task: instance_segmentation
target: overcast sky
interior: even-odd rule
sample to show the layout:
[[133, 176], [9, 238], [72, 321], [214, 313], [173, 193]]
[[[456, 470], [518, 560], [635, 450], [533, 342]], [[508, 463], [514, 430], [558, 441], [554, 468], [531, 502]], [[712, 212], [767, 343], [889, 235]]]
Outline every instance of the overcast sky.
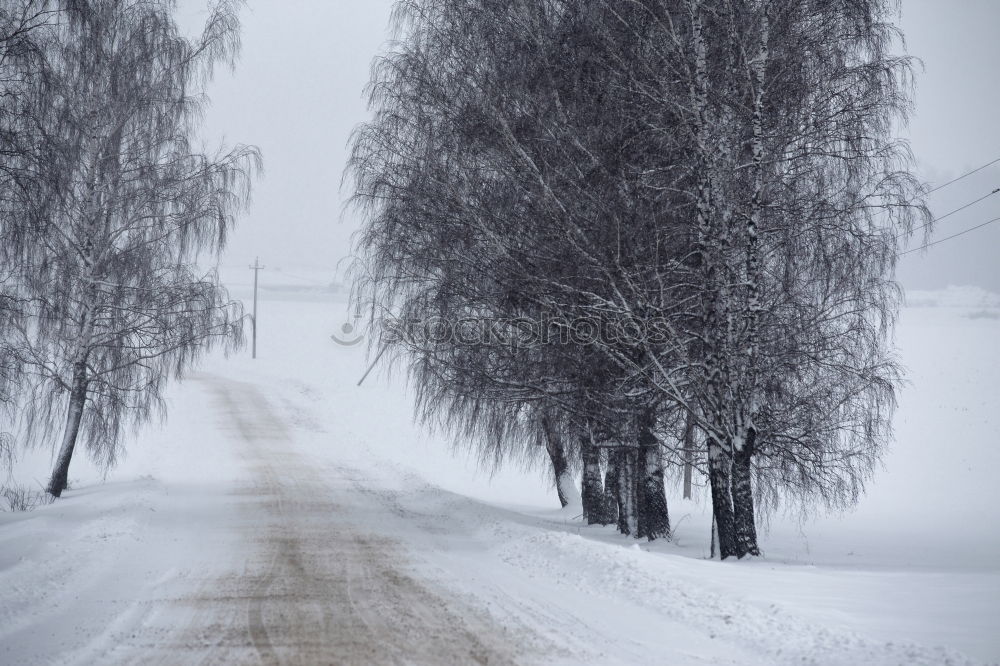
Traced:
[[[206, 140], [253, 143], [262, 148], [266, 172], [256, 189], [253, 210], [236, 233], [222, 263], [234, 267], [251, 262], [255, 254], [272, 267], [333, 268], [349, 251], [356, 220], [341, 216], [344, 194], [340, 186], [348, 138], [353, 128], [368, 116], [362, 94], [372, 60], [387, 40], [391, 0], [250, 0], [244, 12], [243, 54], [234, 75], [222, 71], [208, 89], [212, 102], [206, 121]], [[922, 59], [926, 70], [918, 78], [916, 109], [909, 136], [923, 177], [937, 184], [1000, 156], [1000, 44], [995, 32], [1000, 24], [1000, 0], [901, 0], [901, 20], [909, 53]], [[902, 258], [899, 275], [907, 287], [930, 288], [952, 284], [979, 284], [1000, 292], [1000, 223]], [[1000, 168], [994, 168], [931, 196], [932, 210], [941, 215], [1000, 186]], [[1000, 215], [1000, 194], [939, 224], [933, 238], [940, 238]], [[185, 0], [188, 21], [204, 0]]]

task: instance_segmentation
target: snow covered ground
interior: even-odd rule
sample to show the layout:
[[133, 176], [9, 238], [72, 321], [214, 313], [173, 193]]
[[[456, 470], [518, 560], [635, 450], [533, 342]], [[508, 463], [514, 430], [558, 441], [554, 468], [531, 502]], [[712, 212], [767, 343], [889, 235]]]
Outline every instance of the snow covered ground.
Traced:
[[[968, 288], [910, 295], [898, 334], [910, 382], [901, 395], [896, 443], [862, 504], [848, 515], [775, 515], [763, 536], [764, 557], [754, 562], [708, 562], [708, 502], [670, 498], [675, 542], [647, 544], [580, 523], [578, 507], [560, 510], [545, 470], [504, 470], [490, 477], [440, 436], [428, 435], [412, 423], [410, 399], [400, 380], [377, 373], [356, 387], [365, 369], [364, 345], [339, 347], [329, 337], [352, 319], [341, 297], [318, 273], [278, 281], [261, 300], [258, 359], [214, 357], [170, 394], [170, 421], [137, 434], [126, 461], [105, 479], [81, 458], [70, 471], [72, 487], [60, 501], [28, 513], [0, 513], [0, 663], [408, 663], [929, 664], [998, 663], [1000, 655], [1000, 495], [994, 472], [1000, 468], [1000, 349], [1000, 298]], [[18, 481], [44, 480], [48, 453], [29, 456], [17, 466]]]

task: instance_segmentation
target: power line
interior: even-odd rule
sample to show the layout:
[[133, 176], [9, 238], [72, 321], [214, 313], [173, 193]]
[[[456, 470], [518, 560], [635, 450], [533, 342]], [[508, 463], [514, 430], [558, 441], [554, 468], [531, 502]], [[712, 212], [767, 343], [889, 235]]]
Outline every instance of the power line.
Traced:
[[1000, 162], [1000, 157], [993, 160], [962, 175], [932, 189], [928, 190], [926, 194], [930, 194], [961, 180], [994, 164]]
[[972, 206], [988, 198], [1000, 193], [1000, 186], [987, 194], [979, 198], [949, 212], [926, 223], [908, 232], [897, 235], [895, 238], [897, 240], [910, 233], [924, 229]]
[[899, 253], [897, 256], [901, 256], [924, 249], [964, 235], [998, 221], [1000, 221], [1000, 217], [996, 217], [983, 223], [941, 239], [928, 243], [922, 246]]
[[[979, 198], [930, 221], [906, 233], [900, 234], [895, 237], [895, 241], [910, 233], [924, 229], [972, 206], [1000, 192], [1000, 188], [997, 188], [989, 193]], [[951, 180], [927, 191], [928, 195], [964, 179], [997, 163], [1000, 162], [1000, 156]], [[947, 239], [940, 240], [902, 253], [898, 256], [930, 246]]]

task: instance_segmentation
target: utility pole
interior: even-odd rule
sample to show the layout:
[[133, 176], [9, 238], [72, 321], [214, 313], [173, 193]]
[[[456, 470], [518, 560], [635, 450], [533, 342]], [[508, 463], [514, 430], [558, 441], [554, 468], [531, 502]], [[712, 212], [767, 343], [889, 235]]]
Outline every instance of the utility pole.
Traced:
[[259, 257], [255, 257], [255, 261], [254, 265], [249, 267], [254, 273], [253, 301], [252, 324], [252, 358], [256, 359], [257, 325], [257, 312], [258, 290], [258, 272], [266, 267], [259, 264]]

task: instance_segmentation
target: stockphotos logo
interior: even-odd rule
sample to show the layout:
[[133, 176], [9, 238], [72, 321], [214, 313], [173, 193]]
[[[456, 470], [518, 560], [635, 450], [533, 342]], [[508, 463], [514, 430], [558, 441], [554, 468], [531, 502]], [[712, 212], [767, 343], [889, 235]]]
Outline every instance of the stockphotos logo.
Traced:
[[[539, 318], [494, 318], [470, 317], [451, 319], [440, 317], [431, 317], [424, 319], [404, 319], [389, 317], [378, 321], [376, 327], [383, 342], [413, 348], [424, 348], [445, 344], [459, 346], [501, 346], [529, 348], [546, 345], [562, 344], [579, 346], [594, 345], [613, 345], [640, 346], [646, 344], [661, 344], [669, 340], [669, 326], [663, 318], [640, 319], [629, 317], [610, 320], [588, 317], [570, 319], [559, 317]], [[355, 316], [353, 323], [345, 322], [331, 337], [339, 346], [355, 346], [364, 339], [360, 324], [360, 316]]]
[[361, 343], [364, 339], [364, 335], [361, 330], [360, 322], [361, 316], [357, 313], [353, 318], [353, 322], [345, 322], [331, 335], [331, 339], [339, 346], [352, 347]]

